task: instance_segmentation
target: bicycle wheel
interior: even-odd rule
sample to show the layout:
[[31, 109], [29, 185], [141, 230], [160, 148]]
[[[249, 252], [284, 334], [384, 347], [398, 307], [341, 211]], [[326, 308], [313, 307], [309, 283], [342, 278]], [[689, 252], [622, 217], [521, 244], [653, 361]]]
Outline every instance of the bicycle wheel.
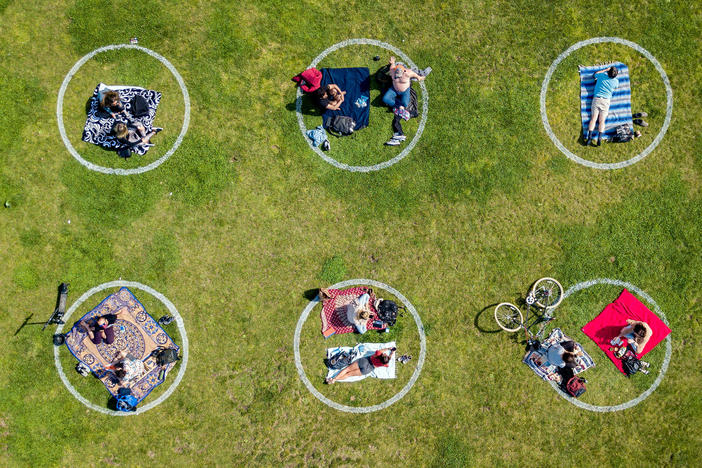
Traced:
[[563, 298], [563, 289], [560, 283], [553, 278], [545, 277], [536, 281], [532, 287], [531, 294], [534, 296], [536, 305], [543, 309], [552, 309], [558, 306], [561, 302]]
[[496, 321], [500, 328], [509, 332], [515, 332], [519, 330], [523, 323], [523, 317], [521, 312], [518, 307], [510, 303], [500, 303], [495, 307], [494, 316]]

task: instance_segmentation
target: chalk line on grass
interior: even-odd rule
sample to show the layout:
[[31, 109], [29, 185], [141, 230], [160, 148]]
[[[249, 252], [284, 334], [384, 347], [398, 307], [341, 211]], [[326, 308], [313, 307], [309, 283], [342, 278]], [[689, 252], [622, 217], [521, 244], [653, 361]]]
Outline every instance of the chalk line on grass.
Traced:
[[[183, 79], [176, 69], [166, 58], [151, 50], [141, 46], [130, 44], [113, 44], [96, 49], [82, 57], [71, 69], [65, 77], [59, 90], [57, 102], [57, 119], [59, 131], [64, 144], [74, 158], [81, 164], [91, 170], [107, 174], [126, 175], [143, 173], [156, 168], [168, 159], [179, 147], [188, 129], [190, 118], [190, 100], [188, 91]], [[182, 128], [174, 144], [162, 157], [148, 165], [132, 169], [110, 168], [97, 165], [85, 160], [72, 145], [66, 133], [63, 120], [63, 103], [65, 96], [65, 92], [72, 78], [86, 62], [99, 53], [120, 49], [133, 49], [141, 51], [157, 59], [172, 73], [179, 85], [183, 96], [185, 109]]]
[[[598, 406], [585, 403], [564, 393], [554, 381], [550, 381], [551, 386], [564, 398], [574, 405], [587, 410], [595, 412], [611, 412], [623, 410], [630, 408], [640, 403], [653, 393], [653, 392], [660, 384], [669, 366], [672, 354], [672, 346], [670, 334], [666, 339], [666, 347], [665, 356], [658, 375], [656, 379], [650, 387], [637, 397], [622, 404], [609, 406]], [[646, 300], [649, 304], [653, 306], [655, 313], [669, 326], [667, 319], [658, 304], [645, 292], [639, 288], [627, 282], [619, 280], [606, 278], [601, 278], [578, 283], [568, 289], [564, 294], [564, 299], [576, 292], [600, 284], [612, 285], [624, 287], [634, 292]]]
[[[549, 68], [543, 82], [540, 97], [540, 109], [543, 125], [548, 135], [558, 149], [571, 160], [590, 168], [607, 170], [624, 168], [641, 160], [653, 151], [665, 136], [671, 122], [673, 106], [673, 92], [667, 75], [662, 66], [652, 54], [636, 43], [617, 37], [597, 37], [578, 42], [559, 55]], [[555, 135], [549, 123], [546, 108], [546, 96], [552, 75], [559, 64], [574, 51], [591, 44], [598, 43], [615, 43], [625, 45], [639, 52], [652, 62], [664, 82], [667, 100], [664, 124], [652, 143], [639, 154], [625, 161], [614, 163], [598, 163], [580, 157], [568, 150]]]
[[[419, 125], [415, 135], [408, 145], [395, 157], [386, 161], [370, 166], [353, 166], [339, 162], [330, 157], [319, 148], [314, 146], [310, 140], [306, 135], [307, 130], [302, 113], [302, 98], [303, 94], [300, 88], [297, 89], [296, 108], [297, 119], [303, 137], [307, 142], [311, 149], [324, 160], [338, 168], [352, 172], [368, 172], [377, 171], [389, 167], [403, 159], [417, 144], [424, 130], [427, 120], [429, 95], [424, 81], [418, 81], [419, 85], [422, 91], [422, 113]], [[403, 52], [399, 49], [387, 43], [372, 39], [358, 38], [343, 41], [333, 45], [326, 49], [314, 59], [308, 68], [312, 68], [317, 66], [319, 62], [332, 52], [351, 45], [371, 45], [383, 48], [392, 52], [398, 55], [412, 68], [416, 68], [414, 62]]]
[[[88, 298], [101, 291], [117, 287], [124, 287], [140, 289], [150, 294], [164, 304], [170, 313], [175, 319], [182, 342], [182, 358], [179, 371], [174, 381], [162, 395], [152, 402], [138, 408], [133, 412], [114, 411], [90, 402], [77, 391], [70, 382], [64, 372], [59, 357], [59, 346], [54, 346], [54, 362], [62, 382], [73, 396], [87, 407], [104, 414], [112, 416], [129, 416], [143, 413], [162, 403], [173, 393], [180, 383], [186, 370], [189, 356], [189, 344], [183, 320], [173, 303], [162, 294], [150, 287], [137, 282], [118, 280], [96, 286], [85, 293], [71, 305], [62, 319], [67, 323], [69, 318]], [[64, 324], [59, 324], [55, 333], [61, 333]]]
[[358, 414], [378, 411], [388, 407], [405, 396], [416, 382], [422, 370], [426, 354], [426, 337], [420, 317], [413, 305], [400, 293], [392, 287], [380, 282], [368, 279], [351, 279], [329, 286], [334, 289], [360, 285], [369, 286], [379, 289], [383, 289], [389, 292], [399, 299], [413, 316], [420, 338], [420, 355], [415, 369], [409, 381], [399, 392], [389, 399], [377, 405], [361, 407], [353, 407], [340, 404], [331, 400], [319, 392], [312, 384], [306, 375], [300, 358], [300, 337], [303, 326], [311, 311], [319, 301], [316, 297], [304, 309], [297, 323], [294, 338], [294, 352], [295, 364], [300, 378], [309, 391], [318, 399], [330, 407], [341, 411]]

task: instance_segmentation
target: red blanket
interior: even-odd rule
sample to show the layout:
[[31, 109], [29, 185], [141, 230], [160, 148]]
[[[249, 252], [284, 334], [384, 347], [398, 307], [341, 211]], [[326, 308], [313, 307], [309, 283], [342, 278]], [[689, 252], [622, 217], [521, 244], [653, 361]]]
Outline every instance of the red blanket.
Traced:
[[610, 341], [617, 336], [627, 324], [626, 320], [630, 319], [647, 322], [652, 331], [652, 335], [645, 347], [637, 356], [641, 358], [650, 351], [661, 341], [669, 335], [671, 331], [665, 323], [632, 294], [628, 290], [624, 289], [618, 298], [612, 303], [607, 305], [599, 315], [583, 327], [582, 331], [595, 342], [612, 361], [620, 371], [624, 373], [620, 359], [616, 358], [610, 348]]
[[[327, 291], [331, 298], [324, 303], [321, 313], [322, 329], [322, 333], [326, 339], [335, 334], [352, 333], [354, 329], [353, 325], [349, 324], [346, 317], [346, 305], [369, 290], [364, 287], [355, 287], [344, 290], [328, 289]], [[370, 309], [372, 313], [365, 327], [369, 330], [377, 330], [385, 328], [373, 326], [373, 322], [376, 318], [377, 313], [374, 306], [375, 296], [371, 291], [369, 302]]]

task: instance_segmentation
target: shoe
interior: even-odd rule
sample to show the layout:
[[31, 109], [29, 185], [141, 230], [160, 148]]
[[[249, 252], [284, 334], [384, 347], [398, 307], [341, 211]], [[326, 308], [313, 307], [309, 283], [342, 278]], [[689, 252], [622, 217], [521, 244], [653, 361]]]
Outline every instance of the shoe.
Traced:
[[321, 148], [324, 151], [329, 151], [330, 149], [330, 144], [328, 140], [326, 140], [322, 143]]
[[394, 139], [401, 141], [405, 141], [406, 140], [406, 136], [403, 134], [398, 133], [394, 133], [393, 138]]
[[598, 137], [596, 146], [598, 147], [601, 146], [602, 138], [600, 137]]
[[590, 131], [586, 131], [588, 132], [584, 135], [585, 145], [585, 146], [589, 146], [589, 145], [591, 141], [591, 133]]
[[401, 141], [393, 137], [393, 138], [384, 143], [386, 144], [384, 145], [393, 146], [399, 146], [401, 143]]
[[648, 125], [648, 123], [642, 119], [638, 118], [633, 120], [633, 123], [643, 127], [647, 127]]
[[641, 112], [634, 114], [632, 117], [636, 119], [641, 118], [648, 117], [648, 114], [645, 112]]
[[164, 129], [160, 127], [154, 127], [153, 130], [153, 132], [158, 133]]
[[145, 148], [149, 148], [155, 146], [153, 143], [145, 143], [140, 146], [143, 146]]

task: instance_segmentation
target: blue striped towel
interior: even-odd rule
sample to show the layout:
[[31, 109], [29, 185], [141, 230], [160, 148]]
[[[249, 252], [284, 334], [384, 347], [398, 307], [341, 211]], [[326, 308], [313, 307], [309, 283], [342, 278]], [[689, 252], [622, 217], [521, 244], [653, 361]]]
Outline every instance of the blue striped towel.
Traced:
[[616, 133], [616, 127], [626, 124], [633, 129], [631, 105], [631, 90], [628, 66], [620, 62], [614, 62], [612, 63], [594, 66], [579, 66], [580, 80], [581, 117], [583, 130], [583, 134], [586, 134], [590, 120], [592, 103], [596, 81], [594, 77], [594, 73], [608, 68], [613, 65], [618, 69], [618, 76], [619, 84], [613, 93], [608, 116], [605, 122], [605, 132], [602, 139], [611, 139]]

